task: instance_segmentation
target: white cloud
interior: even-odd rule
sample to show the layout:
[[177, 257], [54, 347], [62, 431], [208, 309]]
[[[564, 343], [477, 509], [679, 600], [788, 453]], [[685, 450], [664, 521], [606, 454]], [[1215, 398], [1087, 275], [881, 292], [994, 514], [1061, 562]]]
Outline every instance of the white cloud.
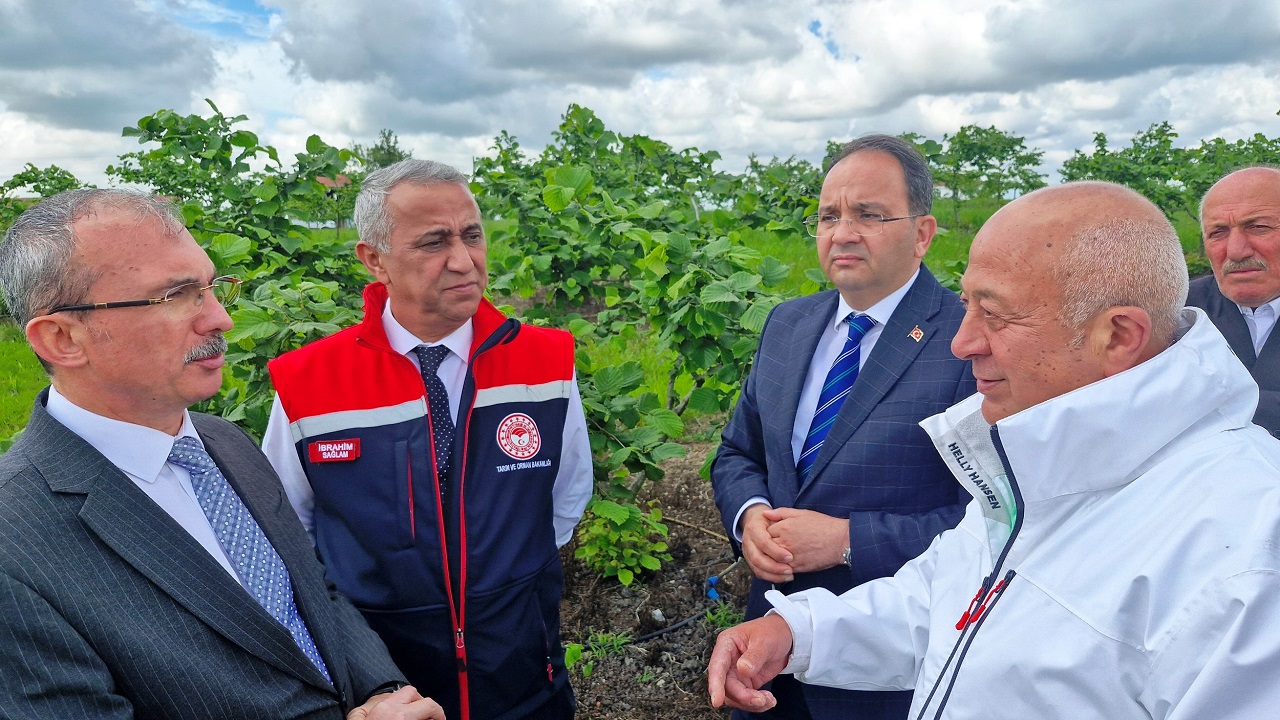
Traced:
[[966, 124], [991, 125], [1020, 135], [1044, 151], [1049, 176], [1074, 149], [1090, 147], [1095, 131], [1120, 144], [1155, 121], [1171, 121], [1187, 145], [1206, 137], [1280, 133], [1280, 6], [1272, 0], [1156, 0], [1053, 2], [1046, 0], [806, 0], [783, 4], [758, 0], [547, 0], [541, 3], [507, 0], [264, 0], [106, 0], [35, 4], [34, 0], [0, 0], [0, 128], [21, 128], [21, 135], [0, 136], [0, 176], [43, 158], [79, 153], [105, 167], [119, 143], [110, 137], [121, 125], [162, 107], [204, 113], [200, 97], [212, 97], [227, 114], [248, 114], [247, 126], [284, 153], [296, 152], [313, 132], [332, 144], [370, 143], [381, 128], [392, 128], [416, 156], [440, 159], [465, 169], [505, 129], [535, 153], [545, 145], [570, 102], [593, 108], [611, 130], [649, 135], [675, 146], [719, 151], [726, 169], [740, 169], [748, 155], [819, 158], [828, 141], [870, 131], [919, 132], [935, 139]]

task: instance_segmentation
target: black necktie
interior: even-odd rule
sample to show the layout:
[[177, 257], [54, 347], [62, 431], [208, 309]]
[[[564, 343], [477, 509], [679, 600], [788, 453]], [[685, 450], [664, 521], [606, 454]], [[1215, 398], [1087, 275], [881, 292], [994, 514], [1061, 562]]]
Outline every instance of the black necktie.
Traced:
[[427, 392], [429, 420], [435, 449], [435, 462], [442, 490], [449, 466], [450, 455], [455, 433], [455, 427], [451, 417], [447, 390], [437, 374], [440, 364], [451, 351], [443, 345], [431, 346], [421, 345], [415, 348], [415, 352], [420, 362], [423, 379]]

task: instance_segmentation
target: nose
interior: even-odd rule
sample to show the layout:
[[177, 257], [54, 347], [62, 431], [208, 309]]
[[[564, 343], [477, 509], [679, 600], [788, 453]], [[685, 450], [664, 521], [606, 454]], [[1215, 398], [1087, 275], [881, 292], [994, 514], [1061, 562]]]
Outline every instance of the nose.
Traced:
[[448, 255], [446, 259], [446, 268], [453, 272], [463, 274], [469, 273], [473, 269], [475, 265], [470, 254], [468, 246], [459, 239], [455, 239], [451, 238], [448, 249]]
[[832, 242], [841, 244], [848, 243], [860, 242], [864, 240], [865, 236], [859, 232], [851, 218], [841, 218], [832, 232], [831, 236]]
[[1231, 228], [1226, 239], [1226, 258], [1234, 260], [1240, 260], [1248, 258], [1254, 255], [1254, 250], [1250, 236], [1243, 228], [1236, 226]]
[[226, 309], [213, 293], [207, 291], [198, 319], [202, 326], [202, 331], [218, 331], [224, 333], [230, 331], [234, 323]]
[[968, 360], [988, 353], [988, 344], [977, 315], [977, 309], [971, 305], [967, 308], [960, 325], [951, 343], [951, 348], [953, 355], [962, 360]]

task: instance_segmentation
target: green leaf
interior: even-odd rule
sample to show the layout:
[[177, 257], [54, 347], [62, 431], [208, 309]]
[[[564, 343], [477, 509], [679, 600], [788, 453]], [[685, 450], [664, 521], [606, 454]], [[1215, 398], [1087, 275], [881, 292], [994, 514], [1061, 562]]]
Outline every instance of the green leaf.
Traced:
[[762, 331], [769, 314], [777, 305], [783, 301], [781, 297], [769, 295], [762, 295], [757, 298], [740, 318], [740, 323], [743, 328], [757, 334]]
[[631, 516], [632, 512], [630, 508], [608, 500], [599, 500], [592, 504], [592, 512], [598, 516], [605, 518], [617, 525], [623, 525]]
[[651, 555], [644, 554], [640, 557], [639, 562], [642, 567], [655, 572], [661, 568], [661, 562], [656, 558]]
[[618, 572], [617, 576], [620, 582], [625, 586], [629, 586], [634, 580], [634, 572], [625, 568], [618, 568]]
[[655, 201], [644, 206], [636, 210], [634, 214], [646, 219], [653, 219], [662, 213], [666, 206], [666, 203], [662, 201]]
[[582, 197], [589, 193], [594, 184], [590, 170], [586, 168], [563, 166], [548, 171], [547, 175], [548, 185], [553, 185], [571, 188], [577, 196]]
[[730, 303], [738, 302], [741, 298], [733, 290], [726, 281], [719, 281], [709, 285], [703, 289], [699, 296], [701, 301], [705, 304]]
[[222, 233], [215, 236], [210, 242], [209, 251], [216, 268], [225, 268], [239, 264], [249, 259], [253, 247], [249, 239], [240, 236], [227, 233]]
[[783, 263], [771, 256], [765, 256], [761, 264], [760, 273], [764, 287], [773, 287], [783, 282], [789, 277], [791, 268], [789, 265]]
[[650, 455], [654, 462], [659, 462], [676, 457], [683, 457], [686, 453], [686, 449], [680, 444], [671, 442], [667, 442], [658, 446], [651, 451]]
[[570, 187], [552, 185], [548, 185], [543, 189], [542, 194], [543, 202], [550, 211], [557, 213], [562, 211], [569, 206], [573, 199], [574, 195], [574, 190]]
[[232, 133], [229, 138], [230, 144], [237, 147], [248, 148], [257, 146], [258, 142], [258, 137], [253, 133], [248, 131], [240, 130]]
[[742, 271], [738, 271], [729, 277], [727, 281], [730, 287], [735, 291], [739, 293], [758, 289], [763, 278], [759, 275]]
[[719, 397], [715, 390], [707, 387], [695, 388], [691, 393], [688, 405], [688, 409], [703, 413], [713, 413], [720, 410]]
[[305, 147], [308, 153], [313, 154], [320, 154], [329, 147], [318, 135], [313, 134], [308, 137]]
[[592, 376], [598, 392], [605, 397], [623, 395], [640, 386], [644, 379], [643, 369], [638, 362], [629, 361], [619, 365], [611, 366], [598, 369]]
[[676, 413], [664, 408], [651, 411], [645, 417], [646, 424], [656, 428], [669, 438], [678, 438], [684, 434], [684, 424]]

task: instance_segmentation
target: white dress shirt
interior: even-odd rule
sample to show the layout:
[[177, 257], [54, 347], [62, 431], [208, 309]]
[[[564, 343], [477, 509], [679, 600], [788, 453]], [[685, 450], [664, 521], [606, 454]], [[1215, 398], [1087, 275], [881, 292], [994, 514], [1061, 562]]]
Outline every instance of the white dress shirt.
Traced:
[[1255, 357], [1261, 353], [1262, 349], [1276, 324], [1278, 315], [1280, 315], [1280, 298], [1276, 298], [1270, 302], [1256, 308], [1238, 305], [1248, 327], [1255, 350]]
[[[828, 373], [843, 349], [849, 336], [846, 318], [852, 314], [866, 314], [875, 321], [875, 325], [864, 334], [859, 346], [859, 371], [864, 366], [887, 322], [920, 273], [918, 267], [905, 284], [866, 310], [855, 309], [847, 303], [843, 296], [839, 296], [837, 309], [825, 328], [812, 356], [799, 399], [791, 437], [794, 463], [798, 461], [815, 414], [820, 394]], [[735, 516], [734, 527], [735, 538], [741, 540], [741, 517], [747, 508], [756, 504], [772, 505], [764, 496], [755, 496], [746, 501]]]
[[[565, 422], [560, 463], [553, 487], [553, 522], [557, 545], [562, 546], [569, 541], [593, 491], [593, 479], [590, 446], [575, 371]], [[451, 351], [442, 361], [436, 373], [447, 390], [452, 418], [456, 424], [474, 333], [473, 323], [470, 319], [439, 342], [425, 343], [395, 320], [389, 300], [380, 317], [391, 348], [409, 358], [417, 367], [421, 367], [415, 349], [421, 345], [443, 345]], [[290, 429], [290, 421], [276, 395], [262, 445], [262, 449], [280, 476], [291, 503], [314, 541], [314, 494], [301, 463]]]
[[230, 563], [194, 493], [188, 471], [167, 461], [176, 438], [191, 437], [203, 446], [188, 413], [184, 409], [182, 426], [176, 437], [155, 429], [102, 416], [77, 406], [51, 387], [46, 408], [50, 415], [88, 443], [128, 476], [130, 480], [184, 529], [240, 584], [245, 585]]

